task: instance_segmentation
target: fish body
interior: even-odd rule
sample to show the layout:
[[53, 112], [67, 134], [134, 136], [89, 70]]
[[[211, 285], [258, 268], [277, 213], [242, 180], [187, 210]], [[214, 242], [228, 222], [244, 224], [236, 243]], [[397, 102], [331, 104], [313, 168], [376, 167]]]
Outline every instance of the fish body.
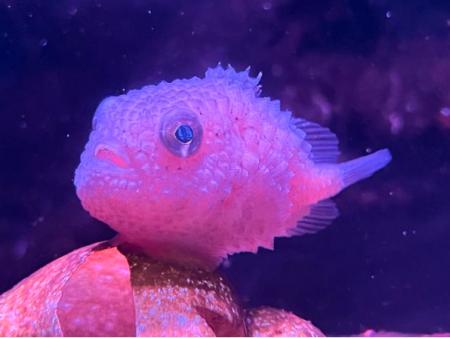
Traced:
[[220, 65], [206, 71], [205, 76], [159, 83], [103, 100], [95, 112], [92, 131], [75, 174], [76, 190], [84, 208], [94, 217], [108, 224], [119, 233], [121, 240], [137, 247], [154, 257], [191, 263], [213, 268], [226, 256], [238, 252], [256, 252], [258, 247], [273, 248], [274, 238], [315, 232], [325, 227], [337, 216], [337, 209], [329, 199], [347, 186], [370, 175], [386, 165], [392, 159], [388, 150], [382, 150], [358, 159], [338, 164], [338, 142], [336, 136], [327, 129], [308, 121], [294, 117], [291, 112], [281, 109], [279, 101], [260, 96], [259, 76], [252, 78], [248, 71], [238, 72], [231, 67], [224, 69]]

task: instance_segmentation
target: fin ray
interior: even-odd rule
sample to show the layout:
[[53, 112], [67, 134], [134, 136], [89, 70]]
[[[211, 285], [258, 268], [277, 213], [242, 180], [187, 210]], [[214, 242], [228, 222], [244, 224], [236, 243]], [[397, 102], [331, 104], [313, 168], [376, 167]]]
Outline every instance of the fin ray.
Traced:
[[339, 142], [335, 134], [331, 132], [328, 128], [320, 126], [319, 124], [300, 118], [294, 118], [293, 121], [294, 126], [302, 130], [305, 134], [304, 141], [308, 143], [311, 147], [310, 158], [315, 163], [336, 163], [340, 153], [338, 147]]
[[334, 202], [328, 199], [329, 200], [323, 200], [313, 205], [310, 210], [309, 214], [299, 221], [294, 229], [290, 230], [292, 235], [296, 235], [313, 234], [325, 228], [332, 223], [332, 221], [340, 214]]

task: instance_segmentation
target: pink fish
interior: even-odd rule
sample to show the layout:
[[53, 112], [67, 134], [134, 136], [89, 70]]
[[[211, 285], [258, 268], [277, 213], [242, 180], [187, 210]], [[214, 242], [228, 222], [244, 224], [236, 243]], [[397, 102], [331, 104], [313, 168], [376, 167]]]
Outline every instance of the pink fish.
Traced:
[[260, 74], [255, 78], [250, 77], [248, 70], [238, 73], [231, 67], [224, 69], [220, 66], [207, 70], [204, 78], [183, 79], [147, 86], [120, 96], [105, 98], [98, 107], [93, 120], [93, 128], [75, 175], [77, 193], [85, 209], [94, 217], [106, 223], [118, 232], [121, 240], [159, 259], [195, 264], [213, 268], [228, 255], [239, 252], [256, 252], [258, 247], [273, 248], [274, 238], [314, 233], [326, 227], [339, 213], [330, 198], [351, 184], [369, 176], [386, 165], [392, 157], [387, 149], [343, 163], [336, 163], [339, 155], [337, 138], [330, 130], [319, 125], [293, 116], [291, 112], [280, 109], [280, 102], [260, 95]]

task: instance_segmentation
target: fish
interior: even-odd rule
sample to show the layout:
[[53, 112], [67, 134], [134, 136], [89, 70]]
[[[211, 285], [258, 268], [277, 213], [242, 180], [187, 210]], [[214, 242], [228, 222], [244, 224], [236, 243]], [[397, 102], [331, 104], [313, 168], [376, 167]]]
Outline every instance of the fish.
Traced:
[[195, 77], [145, 86], [122, 95], [108, 97], [101, 101], [94, 114], [90, 135], [75, 173], [74, 182], [82, 206], [95, 218], [107, 224], [118, 233], [118, 240], [155, 258], [214, 269], [230, 255], [241, 252], [256, 252], [260, 248], [273, 249], [275, 238], [317, 233], [327, 227], [338, 215], [338, 210], [331, 198], [350, 185], [370, 176], [387, 165], [392, 158], [387, 148], [349, 161], [339, 163], [338, 138], [328, 128], [294, 115], [291, 111], [282, 109], [279, 101], [261, 95], [261, 73], [252, 78], [249, 68], [239, 72], [231, 66], [223, 67], [219, 64], [205, 72], [204, 77]]

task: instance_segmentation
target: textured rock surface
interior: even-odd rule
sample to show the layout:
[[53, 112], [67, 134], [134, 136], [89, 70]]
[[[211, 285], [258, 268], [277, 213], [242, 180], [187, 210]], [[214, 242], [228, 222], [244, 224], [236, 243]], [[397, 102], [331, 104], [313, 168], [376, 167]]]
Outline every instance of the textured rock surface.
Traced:
[[269, 336], [271, 337], [278, 336], [324, 337], [324, 334], [310, 322], [300, 318], [292, 313], [283, 310], [265, 307], [254, 309], [252, 309], [247, 312], [246, 321], [249, 336]]
[[321, 332], [309, 323], [285, 311], [267, 308], [251, 310], [247, 315], [239, 306], [229, 286], [218, 274], [198, 269], [191, 269], [159, 262], [148, 257], [134, 254], [122, 253], [116, 246], [103, 242], [76, 250], [44, 267], [20, 283], [11, 290], [0, 296], [0, 336], [177, 336], [227, 336], [264, 335], [320, 336]]

